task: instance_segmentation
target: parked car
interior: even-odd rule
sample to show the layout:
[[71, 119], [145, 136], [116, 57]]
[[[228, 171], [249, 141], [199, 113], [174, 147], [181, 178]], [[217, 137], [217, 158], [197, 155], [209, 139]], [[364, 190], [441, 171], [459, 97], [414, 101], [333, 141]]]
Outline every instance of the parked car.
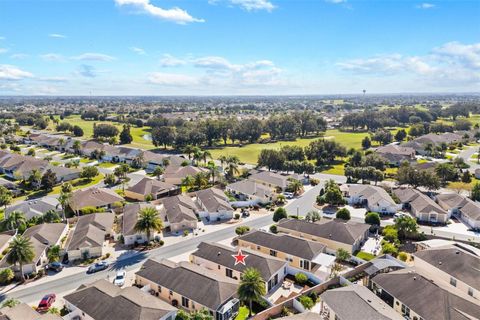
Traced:
[[114, 280], [114, 284], [121, 287], [125, 284], [126, 272], [123, 270], [119, 270], [121, 271], [118, 271]]
[[48, 311], [51, 306], [52, 306], [56, 299], [56, 295], [54, 294], [48, 294], [43, 297], [38, 306], [37, 309], [38, 312], [44, 312]]
[[100, 271], [105, 270], [108, 268], [108, 263], [104, 261], [96, 263], [95, 264], [90, 266], [87, 270], [87, 274], [95, 273]]
[[51, 262], [53, 263], [49, 263], [46, 267], [47, 270], [51, 270], [57, 272], [57, 273], [63, 270], [64, 266], [64, 265], [59, 262]]
[[242, 209], [241, 211], [242, 217], [249, 217], [250, 215], [249, 211], [246, 209]]
[[293, 199], [294, 197], [294, 193], [290, 192], [284, 192], [284, 196], [288, 199]]

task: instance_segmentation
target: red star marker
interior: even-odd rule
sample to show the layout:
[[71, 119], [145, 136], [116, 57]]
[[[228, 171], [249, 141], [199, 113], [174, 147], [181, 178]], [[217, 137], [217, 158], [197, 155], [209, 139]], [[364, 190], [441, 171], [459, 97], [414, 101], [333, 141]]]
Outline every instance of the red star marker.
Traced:
[[234, 257], [235, 261], [235, 265], [240, 264], [246, 265], [245, 262], [246, 257], [248, 257], [248, 255], [244, 255], [241, 250], [242, 249], [239, 249], [237, 254], [231, 256]]

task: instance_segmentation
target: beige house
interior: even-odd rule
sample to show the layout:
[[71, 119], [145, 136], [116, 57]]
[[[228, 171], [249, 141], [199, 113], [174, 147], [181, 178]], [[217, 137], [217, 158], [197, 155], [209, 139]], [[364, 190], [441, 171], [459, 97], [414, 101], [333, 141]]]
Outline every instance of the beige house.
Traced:
[[403, 208], [410, 211], [412, 215], [420, 221], [435, 223], [445, 224], [449, 220], [450, 214], [441, 207], [432, 199], [426, 195], [419, 191], [415, 189], [405, 188], [400, 188], [393, 191], [403, 205]]
[[88, 258], [100, 257], [106, 254], [108, 250], [108, 243], [107, 238], [114, 236], [113, 229], [115, 214], [111, 212], [98, 213], [90, 214], [79, 217], [73, 231], [71, 232], [67, 241], [66, 249], [69, 260], [73, 261]]
[[42, 314], [38, 312], [27, 304], [25, 303], [21, 303], [12, 307], [4, 307], [0, 309], [0, 319], [5, 320], [64, 320], [61, 316], [54, 314], [48, 313]]
[[312, 272], [316, 271], [321, 266], [318, 263], [318, 258], [326, 252], [326, 245], [322, 244], [322, 243], [301, 238], [287, 234], [274, 234], [258, 230], [254, 230], [237, 238], [238, 246], [243, 248], [247, 248], [269, 255], [276, 257], [284, 261], [288, 261], [290, 266]]
[[366, 224], [349, 221], [339, 220], [341, 219], [323, 220], [318, 223], [311, 223], [303, 220], [293, 219], [283, 219], [278, 223], [277, 228], [278, 232], [289, 234], [298, 237], [314, 241], [317, 241], [327, 246], [327, 252], [332, 253], [341, 248], [346, 250], [351, 253], [358, 251], [367, 239], [369, 234], [369, 230], [370, 226]]
[[184, 195], [178, 195], [171, 197], [163, 198], [161, 202], [163, 203], [160, 207], [160, 214], [164, 219], [164, 226], [172, 232], [177, 232], [181, 231], [186, 230], [196, 229], [198, 220], [197, 213], [198, 207], [196, 203], [188, 196]]
[[437, 283], [443, 282], [446, 286], [451, 286], [453, 291], [457, 290], [462, 293], [480, 300], [480, 256], [458, 244], [442, 246], [441, 247], [418, 251], [414, 255], [415, 271], [427, 277]]
[[163, 182], [158, 180], [145, 177], [134, 185], [125, 190], [125, 197], [131, 199], [141, 201], [145, 201], [147, 196], [151, 196], [153, 200], [159, 199], [165, 197], [177, 195], [181, 192], [181, 188], [175, 185]]
[[[147, 242], [147, 236], [145, 232], [139, 232], [135, 230], [135, 226], [138, 220], [139, 214], [142, 209], [149, 208], [154, 208], [158, 213], [163, 222], [165, 219], [165, 217], [160, 215], [160, 209], [155, 205], [148, 203], [130, 203], [125, 206], [123, 211], [122, 228], [122, 233], [124, 240], [124, 245], [133, 245], [136, 243], [143, 243]], [[163, 235], [159, 232], [152, 230], [151, 235], [150, 234], [151, 239], [159, 238]]]
[[175, 263], [167, 260], [157, 261], [149, 259], [135, 275], [135, 284], [152, 291], [158, 298], [174, 306], [191, 312], [196, 310], [207, 309], [214, 318], [218, 320], [229, 320], [234, 319], [239, 309], [240, 303], [236, 296], [238, 281], [231, 278], [214, 273], [206, 269], [187, 262]]
[[199, 173], [206, 173], [209, 171], [206, 169], [189, 165], [187, 166], [174, 166], [172, 165], [167, 167], [163, 175], [164, 182], [175, 185], [181, 185], [184, 178], [188, 176], [192, 177]]
[[101, 208], [106, 209], [110, 208], [116, 203], [124, 201], [124, 199], [111, 189], [96, 187], [95, 186], [89, 188], [81, 189], [73, 191], [69, 204], [73, 211], [77, 212], [87, 207]]

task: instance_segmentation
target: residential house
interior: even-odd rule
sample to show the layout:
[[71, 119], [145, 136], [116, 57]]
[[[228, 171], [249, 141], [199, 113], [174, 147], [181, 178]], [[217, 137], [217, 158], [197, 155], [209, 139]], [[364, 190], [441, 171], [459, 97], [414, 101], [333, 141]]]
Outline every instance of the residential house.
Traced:
[[121, 288], [106, 280], [102, 279], [89, 284], [82, 285], [74, 292], [64, 296], [65, 306], [69, 313], [63, 317], [66, 320], [115, 320], [121, 319], [136, 320], [175, 320], [177, 309], [169, 304], [143, 291], [136, 287], [131, 287]]
[[413, 216], [420, 221], [434, 223], [446, 224], [450, 217], [450, 214], [439, 206], [436, 202], [426, 195], [419, 191], [415, 189], [405, 188], [400, 188], [393, 191], [403, 205], [403, 208], [410, 211]]
[[119, 163], [124, 163], [131, 164], [142, 152], [142, 150], [134, 148], [119, 146], [103, 145], [105, 146], [101, 149], [106, 153], [102, 156], [102, 160], [105, 161]]
[[478, 179], [480, 179], [480, 168], [479, 168], [475, 170], [474, 175], [475, 173], [475, 178]]
[[229, 192], [240, 200], [243, 201], [250, 201], [254, 204], [267, 204], [276, 200], [277, 194], [273, 188], [264, 185], [248, 179], [237, 181], [226, 186], [226, 191]]
[[198, 220], [197, 213], [198, 208], [195, 202], [189, 197], [185, 195], [176, 195], [178, 196], [169, 197], [161, 199], [162, 205], [160, 208], [160, 214], [164, 219], [164, 226], [168, 228], [172, 232], [177, 232], [181, 231], [186, 230], [196, 229]]
[[[289, 179], [299, 179], [298, 175], [293, 176], [289, 175], [284, 175], [277, 173], [269, 171], [260, 171], [249, 176], [248, 179], [255, 182], [276, 190], [285, 191], [290, 183]], [[303, 179], [301, 182], [304, 183]]]
[[415, 161], [415, 149], [398, 145], [392, 144], [387, 145], [379, 147], [375, 149], [376, 153], [388, 161], [391, 165], [398, 166], [404, 161], [411, 162]]
[[186, 166], [177, 166], [169, 165], [166, 169], [163, 175], [163, 178], [166, 183], [177, 185], [181, 185], [184, 178], [188, 176], [192, 177], [199, 173], [207, 173], [208, 171], [207, 169], [193, 166], [190, 165]]
[[407, 147], [415, 149], [416, 153], [423, 155], [426, 155], [429, 151], [425, 150], [428, 145], [439, 146], [443, 143], [448, 145], [454, 143], [462, 142], [465, 135], [457, 133], [447, 132], [438, 134], [434, 133], [430, 133], [416, 138], [401, 145], [403, 147]]
[[103, 208], [111, 208], [113, 204], [124, 201], [124, 199], [111, 189], [96, 187], [88, 187], [90, 188], [81, 189], [73, 191], [69, 204], [72, 210], [77, 212], [84, 208], [88, 207]]
[[5, 231], [0, 233], [0, 253], [2, 253], [7, 249], [8, 249], [10, 242], [12, 239], [12, 238], [16, 236], [17, 232], [14, 230], [8, 230], [10, 231]]
[[139, 181], [139, 182], [125, 190], [125, 197], [131, 199], [141, 201], [145, 200], [147, 196], [151, 196], [153, 200], [159, 199], [165, 197], [177, 195], [181, 193], [181, 188], [175, 185], [154, 179], [145, 177]]
[[[136, 243], [144, 243], [147, 241], [147, 237], [146, 233], [137, 231], [135, 230], [135, 226], [138, 220], [139, 214], [142, 209], [147, 208], [153, 208], [158, 211], [159, 217], [161, 212], [156, 205], [151, 204], [147, 203], [130, 203], [125, 206], [123, 211], [122, 232], [123, 237], [125, 245], [133, 245]], [[152, 229], [151, 238], [153, 239], [161, 237], [161, 232], [158, 232]], [[164, 221], [166, 217], [161, 217], [161, 220]]]
[[159, 166], [164, 167], [165, 161], [168, 161], [169, 165], [175, 167], [180, 167], [185, 162], [189, 163], [191, 162], [182, 157], [177, 155], [161, 154], [150, 151], [144, 151], [142, 155], [145, 169], [148, 172], [154, 172], [155, 168]]
[[34, 217], [40, 217], [44, 215], [48, 211], [52, 210], [60, 214], [62, 209], [57, 199], [56, 198], [47, 196], [42, 198], [35, 199], [22, 201], [12, 205], [8, 206], [5, 211], [5, 216], [8, 217], [11, 212], [15, 211], [22, 212], [28, 221]]
[[443, 209], [448, 211], [449, 213], [459, 217], [466, 224], [473, 229], [480, 229], [480, 203], [472, 200], [467, 197], [454, 193], [444, 193], [436, 195], [436, 198], [438, 203]]
[[[63, 223], [44, 223], [29, 228], [24, 232], [22, 236], [30, 240], [33, 246], [34, 256], [32, 263], [26, 264], [23, 267], [24, 274], [29, 274], [40, 271], [48, 262], [47, 253], [49, 248], [56, 245], [61, 245], [62, 238], [66, 236], [68, 228], [68, 225]], [[8, 254], [0, 261], [0, 268], [6, 268], [11, 267], [7, 260]]]
[[417, 251], [414, 256], [415, 271], [427, 277], [435, 283], [443, 283], [447, 286], [451, 286], [453, 291], [457, 290], [462, 293], [470, 296], [480, 301], [480, 256], [466, 247], [454, 244], [441, 247]]
[[302, 220], [294, 219], [282, 219], [277, 225], [278, 232], [286, 233], [295, 236], [319, 242], [327, 246], [327, 253], [334, 253], [336, 250], [341, 248], [346, 250], [351, 253], [358, 251], [367, 239], [369, 234], [369, 230], [370, 226], [368, 224], [360, 223], [338, 219], [327, 220], [323, 220], [317, 223], [313, 223]]
[[251, 251], [248, 249], [242, 250], [246, 256], [245, 261], [245, 265], [240, 263], [236, 264], [233, 257], [238, 251], [233, 248], [227, 247], [220, 244], [203, 242], [198, 245], [197, 250], [191, 254], [190, 259], [191, 263], [205, 268], [217, 274], [238, 280], [240, 279], [244, 271], [248, 268], [254, 268], [259, 271], [264, 282], [267, 294], [282, 284], [287, 273], [287, 268], [288, 262], [275, 257], [258, 252]]
[[169, 303], [176, 307], [189, 311], [207, 309], [216, 320], [229, 320], [234, 319], [239, 310], [240, 302], [236, 297], [238, 285], [238, 281], [228, 277], [219, 275], [201, 267], [185, 262], [175, 263], [167, 260], [157, 261], [150, 259], [145, 262], [140, 270], [136, 274], [135, 281], [137, 285], [145, 286], [157, 295], [160, 299]]
[[320, 295], [321, 305], [321, 310], [325, 310], [326, 316], [324, 319], [333, 320], [341, 319], [344, 320], [358, 320], [360, 314], [362, 319], [375, 320], [403, 320], [403, 317], [366, 287], [354, 284], [325, 291]]
[[50, 169], [56, 176], [56, 182], [59, 183], [69, 181], [80, 178], [81, 173], [80, 169], [73, 168], [69, 168], [62, 166], [48, 166], [48, 168], [47, 169], [43, 171], [43, 174], [46, 170]]
[[196, 202], [198, 206], [198, 214], [201, 218], [205, 218], [209, 221], [214, 221], [229, 220], [233, 218], [233, 212], [234, 210], [228, 201], [227, 197], [223, 191], [217, 188], [210, 188], [202, 190], [196, 192]]
[[4, 307], [0, 309], [0, 319], [3, 320], [64, 320], [61, 316], [55, 314], [49, 313], [45, 313], [43, 314], [38, 312], [27, 304], [25, 303], [21, 303], [11, 307]]
[[22, 192], [22, 191], [14, 182], [7, 180], [3, 178], [0, 178], [0, 186], [2, 186], [11, 191], [13, 195], [17, 196], [21, 194]]
[[480, 318], [480, 304], [471, 297], [461, 295], [457, 295], [446, 289], [441, 285], [430, 280], [410, 269], [406, 269], [393, 272], [378, 274], [371, 281], [372, 290], [391, 307], [407, 319], [418, 320], [422, 319], [427, 320], [474, 319]]
[[358, 184], [350, 184], [341, 186], [345, 188], [345, 195], [350, 205], [362, 205], [366, 207], [368, 211], [372, 211], [382, 214], [394, 215], [400, 208], [401, 210], [401, 205], [395, 203], [395, 202], [385, 189], [377, 186]]
[[18, 154], [11, 154], [9, 153], [0, 158], [0, 171], [4, 174], [11, 179], [20, 180], [26, 180], [31, 174], [33, 170], [37, 170], [43, 172], [50, 164], [46, 161], [34, 158], [29, 156], [25, 156]]
[[87, 141], [82, 141], [81, 143], [80, 152], [83, 156], [90, 157], [91, 157], [92, 153], [97, 150], [98, 151], [102, 151], [105, 145], [93, 140], [89, 140]]
[[309, 240], [286, 234], [275, 234], [259, 230], [253, 230], [235, 239], [238, 241], [238, 247], [247, 248], [276, 257], [288, 262], [291, 267], [314, 273], [323, 266], [327, 271], [330, 267], [329, 259], [326, 258], [332, 255], [326, 255], [326, 245], [316, 241]]
[[80, 216], [72, 232], [71, 231], [67, 241], [66, 250], [70, 261], [83, 259], [100, 257], [106, 254], [108, 250], [108, 244], [107, 239], [114, 235], [113, 228], [115, 213], [111, 212], [96, 213]]

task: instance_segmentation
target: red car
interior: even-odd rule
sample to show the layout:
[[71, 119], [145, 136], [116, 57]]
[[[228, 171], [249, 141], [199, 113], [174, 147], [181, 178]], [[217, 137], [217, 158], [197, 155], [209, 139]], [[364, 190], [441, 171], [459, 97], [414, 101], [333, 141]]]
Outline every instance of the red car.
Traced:
[[56, 295], [54, 294], [48, 294], [44, 296], [40, 302], [37, 308], [37, 311], [42, 312], [46, 312], [52, 306], [56, 299]]

